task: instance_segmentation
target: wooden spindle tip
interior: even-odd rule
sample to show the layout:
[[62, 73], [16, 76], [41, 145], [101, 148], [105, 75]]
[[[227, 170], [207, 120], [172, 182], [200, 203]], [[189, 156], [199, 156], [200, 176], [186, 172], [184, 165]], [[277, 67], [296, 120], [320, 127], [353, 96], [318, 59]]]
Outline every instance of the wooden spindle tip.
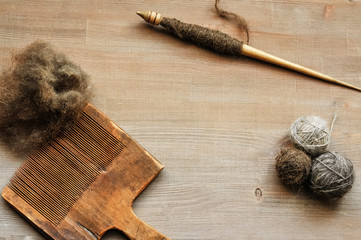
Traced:
[[153, 11], [137, 11], [136, 14], [143, 18], [145, 21], [154, 25], [156, 25], [160, 24], [162, 18], [161, 14], [157, 13]]
[[136, 14], [143, 18], [144, 19], [145, 19], [146, 13], [145, 11], [137, 11]]

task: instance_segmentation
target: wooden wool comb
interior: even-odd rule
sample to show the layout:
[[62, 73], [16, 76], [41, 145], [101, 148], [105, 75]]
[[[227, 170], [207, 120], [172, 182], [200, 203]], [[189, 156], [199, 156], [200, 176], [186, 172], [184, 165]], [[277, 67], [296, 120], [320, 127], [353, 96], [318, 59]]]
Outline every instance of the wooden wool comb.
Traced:
[[108, 229], [118, 229], [131, 239], [147, 240], [145, 239], [163, 240], [170, 239], [137, 218], [132, 210], [132, 204], [134, 200], [142, 191], [158, 174], [164, 168], [161, 164], [107, 117], [93, 106], [88, 104], [80, 118], [71, 125], [70, 129], [61, 133], [58, 137], [38, 149], [26, 159], [22, 165], [15, 173], [9, 184], [3, 189], [2, 196], [8, 203], [29, 220], [48, 238], [53, 239], [75, 240], [86, 239], [100, 239]]

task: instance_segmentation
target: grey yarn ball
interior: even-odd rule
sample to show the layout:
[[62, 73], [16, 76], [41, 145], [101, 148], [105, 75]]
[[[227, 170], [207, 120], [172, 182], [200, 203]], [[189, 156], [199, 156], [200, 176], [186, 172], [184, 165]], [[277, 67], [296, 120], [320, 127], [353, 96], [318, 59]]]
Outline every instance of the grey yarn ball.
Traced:
[[298, 147], [304, 150], [310, 154], [316, 156], [324, 152], [325, 152], [330, 140], [330, 131], [327, 124], [324, 120], [317, 116], [305, 116], [298, 119], [292, 124], [291, 128], [290, 137], [292, 142]]
[[335, 152], [327, 152], [314, 159], [312, 164], [309, 185], [313, 193], [323, 198], [341, 198], [344, 194], [350, 190], [354, 181], [354, 176], [353, 165], [351, 161], [346, 158]]

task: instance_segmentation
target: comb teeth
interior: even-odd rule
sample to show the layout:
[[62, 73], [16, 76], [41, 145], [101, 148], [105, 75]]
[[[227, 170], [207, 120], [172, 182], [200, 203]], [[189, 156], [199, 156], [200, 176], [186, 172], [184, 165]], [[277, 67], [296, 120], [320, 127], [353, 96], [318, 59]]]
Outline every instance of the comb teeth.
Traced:
[[82, 194], [96, 179], [101, 173], [126, 146], [121, 142], [87, 114], [83, 112], [80, 118], [72, 124], [68, 130], [61, 133], [60, 136], [43, 146], [39, 148], [30, 156], [25, 161], [10, 181], [9, 187], [38, 212], [55, 225], [58, 225], [66, 216], [76, 201], [80, 198]]

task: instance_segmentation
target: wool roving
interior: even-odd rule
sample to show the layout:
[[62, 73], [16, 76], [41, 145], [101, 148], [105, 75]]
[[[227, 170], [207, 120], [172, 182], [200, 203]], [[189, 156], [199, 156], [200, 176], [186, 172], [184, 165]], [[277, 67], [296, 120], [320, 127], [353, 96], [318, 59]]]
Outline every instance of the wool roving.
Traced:
[[56, 51], [49, 43], [41, 41], [35, 41], [22, 51], [13, 56], [10, 66], [1, 73], [0, 78], [0, 139], [5, 142], [14, 150], [18, 152], [28, 152], [38, 146], [48, 141], [68, 126], [70, 122], [79, 116], [92, 95], [87, 74], [78, 66], [72, 62], [63, 54]]
[[322, 154], [313, 160], [310, 177], [309, 186], [313, 193], [323, 198], [341, 198], [344, 194], [350, 190], [354, 181], [354, 175], [353, 166], [352, 162], [348, 159], [335, 152], [327, 152]]
[[287, 147], [288, 148], [282, 148], [279, 154], [276, 158], [276, 169], [279, 177], [282, 182], [287, 186], [291, 188], [299, 188], [308, 178], [310, 172], [311, 166], [311, 158], [306, 153], [301, 150], [295, 148], [291, 148]]
[[327, 124], [324, 120], [317, 116], [305, 116], [299, 118], [292, 124], [290, 132], [291, 141], [298, 147], [304, 150], [313, 156], [317, 156], [318, 154], [323, 153], [326, 149], [329, 143], [330, 139], [330, 130]]

